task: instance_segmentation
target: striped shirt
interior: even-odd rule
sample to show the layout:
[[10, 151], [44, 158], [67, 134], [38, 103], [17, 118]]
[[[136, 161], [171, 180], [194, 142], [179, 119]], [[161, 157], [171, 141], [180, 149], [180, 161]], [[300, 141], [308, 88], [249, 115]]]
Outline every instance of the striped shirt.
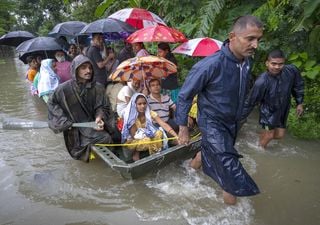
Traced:
[[150, 94], [147, 98], [149, 104], [152, 111], [156, 112], [161, 119], [166, 122], [169, 120], [170, 108], [174, 107], [175, 105], [174, 103], [168, 95], [161, 95], [161, 100], [160, 102]]

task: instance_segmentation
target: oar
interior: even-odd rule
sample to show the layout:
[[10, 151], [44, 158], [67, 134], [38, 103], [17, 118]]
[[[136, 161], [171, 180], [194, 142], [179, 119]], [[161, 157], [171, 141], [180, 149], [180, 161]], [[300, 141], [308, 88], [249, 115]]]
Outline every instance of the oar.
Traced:
[[[2, 129], [14, 130], [25, 129], [33, 129], [48, 128], [48, 123], [44, 121], [32, 121], [17, 119], [14, 120], [4, 119], [2, 125]], [[74, 123], [73, 122], [72, 127], [95, 128], [97, 128], [98, 127], [96, 123], [93, 120], [92, 122]]]

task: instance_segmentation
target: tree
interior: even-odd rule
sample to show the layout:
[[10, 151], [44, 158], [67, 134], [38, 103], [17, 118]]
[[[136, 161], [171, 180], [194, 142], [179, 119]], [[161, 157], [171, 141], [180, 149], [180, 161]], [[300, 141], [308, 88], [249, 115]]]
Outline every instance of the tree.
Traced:
[[0, 3], [0, 35], [2, 35], [7, 32], [11, 30], [11, 29], [14, 25], [16, 23], [16, 19], [15, 18], [12, 14], [12, 12], [15, 7], [15, 2], [11, 0], [2, 0]]

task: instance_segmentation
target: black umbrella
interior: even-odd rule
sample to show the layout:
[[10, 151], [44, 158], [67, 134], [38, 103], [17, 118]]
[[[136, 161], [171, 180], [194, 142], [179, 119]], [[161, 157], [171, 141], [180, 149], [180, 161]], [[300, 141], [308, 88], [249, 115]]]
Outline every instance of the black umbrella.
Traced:
[[[80, 33], [83, 34], [102, 33], [107, 34], [116, 33], [120, 34], [127, 33], [129, 34], [134, 32], [136, 29], [130, 25], [122, 21], [116, 19], [110, 18], [105, 18], [93, 22], [88, 24], [82, 29]], [[119, 37], [121, 36], [123, 35], [119, 35]]]
[[24, 42], [19, 45], [16, 49], [20, 56], [19, 59], [26, 63], [26, 58], [30, 55], [39, 55], [43, 57], [41, 58], [50, 58], [54, 57], [54, 53], [58, 50], [62, 50], [62, 46], [59, 45], [55, 38], [51, 37], [38, 37], [31, 39]]
[[17, 46], [21, 43], [27, 40], [35, 38], [35, 37], [32, 33], [25, 31], [13, 31], [3, 35], [0, 39], [0, 45], [7, 45], [16, 47]]
[[76, 37], [80, 32], [87, 24], [87, 23], [79, 21], [69, 21], [67, 22], [63, 22], [58, 24], [50, 31], [48, 35], [54, 37], [59, 38], [57, 37], [63, 36], [72, 37]]
[[38, 37], [22, 42], [16, 49], [16, 51], [20, 53], [28, 53], [38, 51], [44, 51], [57, 50], [61, 50], [62, 48], [58, 43], [55, 38], [51, 37]]
[[19, 54], [19, 59], [25, 64], [27, 64], [27, 57], [30, 56], [39, 56], [42, 58], [40, 59], [45, 59], [49, 58], [51, 59], [55, 59], [55, 54], [57, 50], [49, 50], [45, 51], [40, 51], [30, 52]]

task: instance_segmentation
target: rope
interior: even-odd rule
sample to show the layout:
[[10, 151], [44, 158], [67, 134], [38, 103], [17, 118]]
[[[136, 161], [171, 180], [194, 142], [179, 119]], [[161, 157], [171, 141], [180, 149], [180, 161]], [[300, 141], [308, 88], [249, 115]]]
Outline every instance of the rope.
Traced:
[[[145, 144], [150, 144], [154, 143], [161, 142], [164, 140], [175, 140], [178, 138], [176, 137], [171, 137], [173, 138], [157, 139], [159, 140], [147, 141], [143, 142], [136, 144], [138, 143], [131, 143], [115, 144], [95, 144], [95, 146], [107, 147], [111, 147], [126, 146], [135, 146]], [[201, 135], [200, 131], [199, 133], [192, 137], [190, 138], [193, 139], [194, 139]]]

